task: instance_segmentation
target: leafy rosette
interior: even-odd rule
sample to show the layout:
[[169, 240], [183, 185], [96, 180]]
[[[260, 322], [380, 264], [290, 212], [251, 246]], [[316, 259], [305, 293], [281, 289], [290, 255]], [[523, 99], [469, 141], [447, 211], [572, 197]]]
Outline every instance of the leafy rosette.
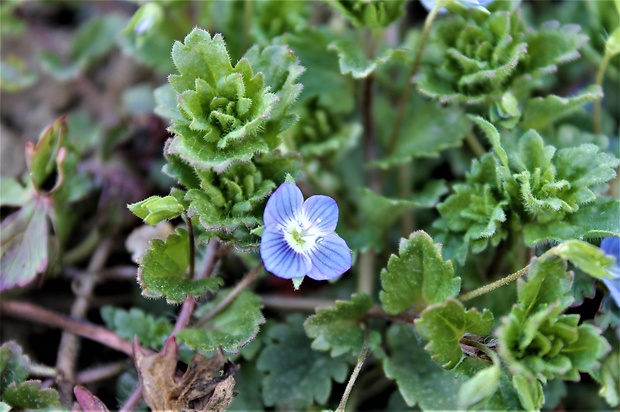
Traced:
[[419, 84], [420, 91], [426, 95], [444, 102], [455, 101], [469, 104], [492, 103], [499, 101], [506, 91], [513, 90], [517, 98], [526, 97], [529, 91], [523, 87], [532, 87], [543, 74], [555, 71], [558, 64], [577, 58], [580, 54], [576, 51], [586, 42], [587, 36], [579, 33], [579, 28], [573, 25], [562, 27], [551, 23], [539, 30], [528, 29], [522, 19], [519, 12], [498, 11], [487, 15], [478, 11], [467, 12], [466, 17], [456, 14], [437, 22], [429, 40], [427, 59], [428, 64], [422, 68], [422, 75]]
[[327, 3], [335, 9], [341, 12], [354, 26], [359, 27], [381, 28], [386, 27], [404, 14], [404, 0], [327, 0]]
[[223, 172], [219, 174], [212, 170], [200, 172], [200, 179], [199, 188], [190, 188], [184, 198], [189, 204], [188, 213], [190, 217], [197, 216], [200, 224], [209, 238], [214, 237], [218, 238], [226, 243], [233, 243], [239, 248], [245, 250], [258, 246], [260, 238], [251, 232], [263, 223], [261, 217], [268, 197], [284, 180], [286, 173], [299, 168], [299, 160], [295, 155], [283, 156], [277, 152], [264, 155], [257, 155], [252, 162], [235, 161]]
[[173, 121], [170, 129], [176, 136], [166, 144], [166, 153], [176, 155], [198, 169], [214, 169], [221, 172], [234, 160], [249, 160], [255, 152], [266, 153], [278, 147], [281, 142], [279, 135], [295, 121], [297, 117], [287, 114], [287, 110], [301, 92], [301, 86], [293, 82], [303, 71], [293, 53], [285, 46], [270, 46], [261, 51], [254, 47], [233, 67], [222, 36], [217, 34], [212, 37], [205, 30], [195, 29], [185, 38], [184, 43], [176, 42], [171, 55], [180, 74], [169, 76], [169, 83], [177, 94], [177, 115], [173, 115]]

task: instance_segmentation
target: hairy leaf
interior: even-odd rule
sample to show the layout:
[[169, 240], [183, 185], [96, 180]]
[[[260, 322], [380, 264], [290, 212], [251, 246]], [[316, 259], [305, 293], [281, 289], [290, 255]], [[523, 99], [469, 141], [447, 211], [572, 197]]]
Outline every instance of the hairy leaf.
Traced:
[[396, 54], [402, 54], [402, 51], [389, 49], [385, 50], [378, 56], [373, 59], [369, 59], [366, 55], [366, 51], [361, 48], [356, 42], [349, 40], [339, 40], [329, 44], [329, 49], [337, 52], [339, 59], [340, 72], [345, 75], [350, 74], [353, 78], [358, 79], [365, 78], [372, 74], [381, 65], [386, 63]]
[[[226, 352], [237, 353], [239, 349], [246, 345], [255, 337], [259, 330], [259, 326], [265, 322], [261, 309], [262, 305], [260, 298], [251, 292], [243, 291], [224, 309], [208, 321], [203, 328], [186, 328], [177, 333], [177, 338], [192, 348], [208, 351], [214, 350], [220, 347]], [[194, 313], [198, 319], [208, 314], [224, 299], [229, 295], [230, 291], [221, 291], [216, 299], [201, 307]]]
[[206, 278], [195, 280], [187, 279], [186, 274], [189, 263], [189, 238], [186, 229], [178, 228], [175, 232], [167, 237], [165, 241], [158, 239], [152, 239], [149, 250], [143, 255], [138, 272], [138, 281], [143, 289], [143, 296], [151, 298], [165, 297], [170, 303], [181, 303], [189, 295], [199, 296], [208, 291], [215, 291], [222, 283], [222, 278]]
[[172, 324], [168, 319], [161, 317], [157, 318], [149, 314], [138, 308], [132, 308], [128, 310], [106, 306], [101, 309], [101, 315], [107, 327], [112, 330], [122, 338], [132, 341], [137, 338], [142, 346], [154, 349], [161, 349], [172, 330]]
[[474, 308], [466, 310], [458, 300], [448, 298], [446, 302], [429, 306], [422, 313], [420, 318], [415, 321], [416, 329], [421, 336], [429, 341], [425, 348], [430, 353], [433, 360], [439, 363], [445, 369], [452, 369], [461, 361], [463, 354], [460, 345], [460, 341], [466, 333], [482, 336], [488, 335], [493, 324], [493, 314], [486, 309], [481, 313]]
[[387, 264], [387, 268], [382, 270], [381, 275], [382, 290], [380, 294], [380, 299], [387, 313], [395, 314], [403, 312], [413, 307], [413, 311], [419, 311], [429, 305], [442, 302], [449, 297], [455, 297], [460, 288], [460, 278], [454, 276], [454, 272], [451, 262], [443, 262], [440, 245], [436, 245], [431, 237], [423, 231], [416, 231], [407, 239], [401, 239], [399, 247], [399, 256], [392, 255]]
[[144, 220], [144, 222], [152, 226], [153, 226], [165, 220], [170, 220], [175, 218], [185, 211], [185, 206], [178, 201], [175, 197], [171, 196], [162, 197], [158, 196], [152, 196], [142, 201], [128, 205], [129, 210], [137, 216]]
[[398, 0], [389, 1], [381, 0], [354, 0], [350, 1], [342, 0], [327, 0], [327, 3], [335, 9], [341, 12], [354, 26], [359, 27], [381, 28], [387, 26], [400, 17], [404, 12], [404, 0]]
[[263, 383], [263, 398], [265, 406], [275, 406], [285, 409], [306, 409], [315, 403], [324, 404], [327, 400], [330, 394], [332, 386], [331, 381], [343, 382], [346, 378], [348, 369], [346, 362], [341, 357], [333, 358], [327, 353], [315, 351], [311, 347], [311, 341], [306, 335], [303, 328], [303, 316], [294, 315], [289, 317], [286, 323], [276, 324], [268, 324], [265, 331], [266, 337], [266, 346], [259, 356], [257, 363], [257, 368], [266, 374]]
[[334, 307], [317, 309], [316, 314], [308, 317], [304, 323], [304, 327], [308, 336], [313, 339], [312, 348], [318, 350], [329, 351], [334, 358], [348, 352], [357, 354], [361, 351], [364, 340], [364, 332], [361, 322], [373, 303], [371, 298], [364, 294], [354, 294], [350, 301], [337, 301]]

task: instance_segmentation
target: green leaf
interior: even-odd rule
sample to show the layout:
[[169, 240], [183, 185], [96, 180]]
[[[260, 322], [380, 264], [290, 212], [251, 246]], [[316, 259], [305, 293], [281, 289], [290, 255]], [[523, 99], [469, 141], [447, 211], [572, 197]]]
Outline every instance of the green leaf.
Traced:
[[458, 300], [449, 299], [445, 302], [429, 306], [422, 313], [419, 319], [415, 321], [416, 329], [421, 336], [429, 341], [425, 348], [431, 355], [432, 359], [440, 364], [445, 369], [453, 369], [461, 360], [463, 356], [460, 341], [466, 333], [482, 336], [488, 335], [493, 324], [493, 316], [491, 312], [485, 309], [481, 314], [476, 308], [466, 310]]
[[49, 176], [59, 167], [58, 163], [62, 156], [61, 149], [64, 145], [67, 133], [66, 124], [66, 117], [64, 116], [58, 119], [47, 127], [40, 135], [36, 145], [31, 142], [26, 143], [26, 160], [32, 181], [38, 190]]
[[538, 410], [542, 407], [544, 400], [544, 396], [541, 383], [537, 380], [521, 375], [513, 375], [513, 384], [516, 390], [522, 406], [525, 410]]
[[129, 210], [144, 221], [147, 224], [153, 226], [165, 220], [171, 220], [181, 215], [185, 211], [186, 206], [180, 203], [175, 197], [171, 196], [162, 197], [158, 196], [152, 196], [139, 202], [128, 205]]
[[24, 205], [33, 194], [31, 180], [26, 180], [26, 186], [24, 186], [16, 179], [8, 177], [0, 177], [0, 205], [18, 207]]
[[507, 155], [505, 151], [501, 145], [501, 138], [497, 130], [492, 123], [489, 122], [479, 116], [468, 115], [468, 118], [474, 122], [484, 132], [486, 136], [489, 140], [493, 148], [495, 153], [503, 167], [508, 168], [508, 159]]
[[384, 359], [383, 364], [386, 377], [395, 380], [399, 390], [408, 405], [413, 406], [417, 404], [424, 410], [455, 410], [458, 404], [457, 395], [462, 382], [452, 371], [446, 371], [433, 361], [430, 356], [423, 348], [411, 325], [394, 324], [387, 330], [387, 348], [388, 356]]
[[20, 384], [25, 381], [28, 376], [30, 362], [27, 356], [23, 355], [21, 346], [13, 341], [3, 343], [0, 347], [0, 398], [1, 398], [8, 386], [12, 383]]
[[601, 385], [599, 395], [603, 397], [611, 407], [617, 407], [620, 403], [620, 370], [617, 366], [620, 362], [620, 350], [617, 349], [611, 353], [603, 360], [601, 368], [592, 374]]
[[362, 322], [366, 314], [373, 304], [372, 299], [366, 294], [354, 294], [350, 301], [337, 301], [334, 307], [316, 309], [316, 314], [308, 317], [304, 323], [304, 327], [308, 336], [313, 339], [312, 349], [327, 351], [331, 350], [331, 357], [336, 357], [346, 353], [359, 354], [362, 348], [364, 340], [364, 331], [362, 327]]
[[[471, 125], [461, 108], [457, 106], [443, 106], [435, 102], [429, 102], [420, 97], [412, 99], [400, 132], [394, 146], [390, 152], [389, 156], [371, 164], [384, 169], [409, 162], [414, 158], [424, 157], [429, 158], [437, 158], [440, 152], [446, 149], [459, 146], [471, 129]], [[385, 124], [393, 124], [395, 113], [392, 107], [378, 107], [381, 116], [385, 118]], [[392, 127], [388, 127], [381, 138], [388, 146], [389, 131]], [[387, 102], [379, 102], [383, 105], [387, 105]]]
[[567, 98], [552, 95], [530, 99], [526, 103], [523, 115], [523, 119], [522, 126], [526, 129], [532, 128], [541, 131], [551, 126], [554, 122], [567, 116], [579, 109], [586, 104], [602, 98], [604, 93], [599, 85], [593, 85], [581, 91], [577, 95]]
[[122, 338], [131, 341], [137, 336], [141, 345], [153, 349], [158, 350], [162, 348], [172, 329], [172, 325], [168, 319], [161, 317], [157, 318], [149, 314], [138, 308], [133, 308], [126, 310], [109, 306], [104, 306], [101, 310], [101, 315], [107, 327], [112, 330]]
[[214, 291], [223, 283], [221, 278], [205, 278], [197, 280], [186, 279], [186, 272], [189, 265], [189, 239], [187, 231], [178, 227], [175, 232], [167, 237], [165, 241], [158, 239], [153, 239], [147, 252], [143, 255], [138, 272], [138, 281], [143, 290], [142, 295], [149, 298], [165, 297], [169, 303], [180, 303], [184, 301], [187, 295], [199, 296], [208, 291]]
[[600, 249], [586, 242], [577, 240], [569, 240], [551, 249], [548, 253], [552, 252], [565, 260], [569, 260], [576, 266], [589, 275], [599, 279], [610, 277], [609, 272], [609, 267], [614, 263], [614, 259], [607, 255]]
[[474, 376], [462, 384], [458, 393], [458, 401], [459, 409], [467, 409], [476, 408], [483, 405], [489, 398], [493, 396], [498, 389], [500, 383], [501, 371], [500, 366], [495, 364], [477, 372]]
[[306, 336], [303, 326], [304, 317], [298, 315], [292, 315], [285, 323], [275, 324], [268, 324], [265, 331], [266, 339], [266, 347], [260, 354], [256, 365], [259, 370], [265, 373], [265, 377], [263, 381], [263, 395], [264, 405], [268, 407], [275, 406], [279, 409], [305, 410], [314, 404], [325, 404], [330, 394], [332, 387], [331, 381], [343, 382], [346, 378], [348, 370], [347, 363], [341, 357], [333, 358], [328, 354], [311, 349], [311, 340]]
[[0, 61], [0, 90], [4, 90], [10, 92], [16, 92], [31, 86], [37, 81], [37, 73], [28, 68], [22, 59], [14, 55], [9, 55]]
[[350, 74], [355, 79], [359, 79], [367, 77], [376, 71], [378, 67], [386, 63], [396, 54], [403, 54], [403, 51], [389, 49], [385, 50], [376, 57], [370, 60], [366, 55], [366, 51], [362, 49], [358, 43], [352, 40], [347, 39], [345, 40], [339, 40], [332, 43], [327, 48], [337, 52], [339, 60], [340, 72], [344, 75]]
[[5, 218], [2, 222], [0, 228], [0, 265], [1, 269], [0, 276], [0, 290], [3, 291], [18, 286], [23, 287], [34, 279], [37, 275], [42, 273], [46, 270], [49, 261], [48, 248], [49, 232], [47, 216], [48, 211], [45, 200], [41, 198], [35, 198], [27, 203], [20, 209]]
[[359, 27], [381, 28], [386, 27], [400, 17], [404, 12], [404, 0], [398, 0], [387, 1], [383, 0], [355, 0], [351, 1], [339, 0], [327, 0], [327, 3], [335, 9], [341, 12], [354, 26]]
[[407, 239], [401, 239], [399, 247], [399, 256], [392, 255], [387, 264], [387, 268], [382, 270], [381, 275], [382, 290], [379, 295], [384, 308], [388, 313], [397, 314], [412, 308], [416, 312], [420, 311], [426, 306], [444, 301], [448, 298], [456, 296], [460, 288], [460, 278], [454, 276], [454, 272], [451, 262], [444, 262], [441, 253], [441, 246], [433, 243], [433, 239], [423, 231], [416, 231]]
[[[243, 291], [223, 310], [217, 314], [205, 324], [203, 328], [185, 328], [177, 334], [177, 338], [192, 348], [208, 351], [214, 350], [220, 347], [227, 352], [234, 353], [254, 339], [259, 330], [259, 326], [265, 322], [261, 309], [262, 305], [260, 297], [250, 291]], [[214, 309], [231, 292], [222, 290], [216, 299], [201, 307], [195, 312], [195, 317], [200, 318]]]
[[561, 242], [573, 239], [593, 239], [614, 236], [620, 236], [620, 217], [617, 212], [620, 207], [620, 200], [611, 198], [599, 198], [593, 202], [579, 208], [577, 212], [567, 215], [563, 220], [550, 222], [542, 224], [535, 222], [529, 223], [524, 226], [524, 241], [526, 245], [533, 246], [548, 241]]
[[111, 14], [109, 13], [99, 17], [95, 17], [90, 20], [80, 28], [75, 36], [71, 45], [71, 53], [74, 63], [83, 70], [89, 68], [105, 55], [114, 47], [117, 36], [126, 22], [125, 18], [117, 14]]

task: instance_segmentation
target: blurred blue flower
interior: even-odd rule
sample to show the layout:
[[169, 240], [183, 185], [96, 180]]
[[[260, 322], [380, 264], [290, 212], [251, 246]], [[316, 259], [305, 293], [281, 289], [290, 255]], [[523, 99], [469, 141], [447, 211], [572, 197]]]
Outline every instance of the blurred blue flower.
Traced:
[[[457, 3], [466, 8], [475, 7], [484, 7], [489, 4], [495, 0], [449, 0], [443, 2], [446, 3], [452, 2]], [[430, 11], [434, 6], [437, 0], [420, 0], [422, 4], [425, 9]], [[446, 13], [447, 9], [443, 7], [439, 9], [439, 13]]]
[[609, 237], [602, 240], [600, 247], [606, 254], [615, 257], [615, 262], [609, 271], [612, 278], [602, 278], [603, 281], [609, 290], [611, 296], [620, 308], [620, 238], [616, 237]]
[[338, 208], [336, 203], [331, 197], [319, 195], [312, 196], [304, 201], [301, 191], [293, 183], [283, 183], [269, 198], [263, 215], [265, 228], [262, 234], [260, 253], [266, 270], [279, 277], [289, 279], [307, 276], [316, 280], [331, 280], [341, 275], [351, 267], [352, 259], [350, 250], [345, 241], [334, 232], [338, 219]]

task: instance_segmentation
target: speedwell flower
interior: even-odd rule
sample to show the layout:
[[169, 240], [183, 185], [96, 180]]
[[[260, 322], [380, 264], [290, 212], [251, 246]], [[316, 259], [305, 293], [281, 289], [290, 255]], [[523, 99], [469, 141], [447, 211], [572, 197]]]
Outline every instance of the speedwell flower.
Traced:
[[268, 200], [264, 213], [264, 228], [260, 246], [261, 257], [266, 269], [278, 277], [289, 279], [307, 276], [316, 280], [329, 280], [338, 277], [351, 267], [352, 259], [350, 250], [345, 241], [334, 232], [338, 219], [338, 208], [336, 202], [328, 196], [318, 195], [312, 196], [304, 201], [301, 191], [292, 183], [285, 182], [281, 185]]
[[600, 247], [606, 254], [612, 256], [616, 259], [614, 265], [610, 268], [609, 272], [612, 278], [603, 278], [603, 281], [608, 288], [612, 298], [613, 298], [617, 306], [620, 307], [620, 238], [616, 237], [609, 237], [602, 240]]
[[[493, 2], [493, 0], [457, 0], [453, 2], [455, 2], [466, 8], [475, 7], [484, 7]], [[421, 0], [423, 7], [429, 11], [433, 8], [438, 0]], [[443, 7], [439, 9], [439, 13], [446, 13], [447, 9]], [[449, 2], [444, 1], [445, 4]]]

